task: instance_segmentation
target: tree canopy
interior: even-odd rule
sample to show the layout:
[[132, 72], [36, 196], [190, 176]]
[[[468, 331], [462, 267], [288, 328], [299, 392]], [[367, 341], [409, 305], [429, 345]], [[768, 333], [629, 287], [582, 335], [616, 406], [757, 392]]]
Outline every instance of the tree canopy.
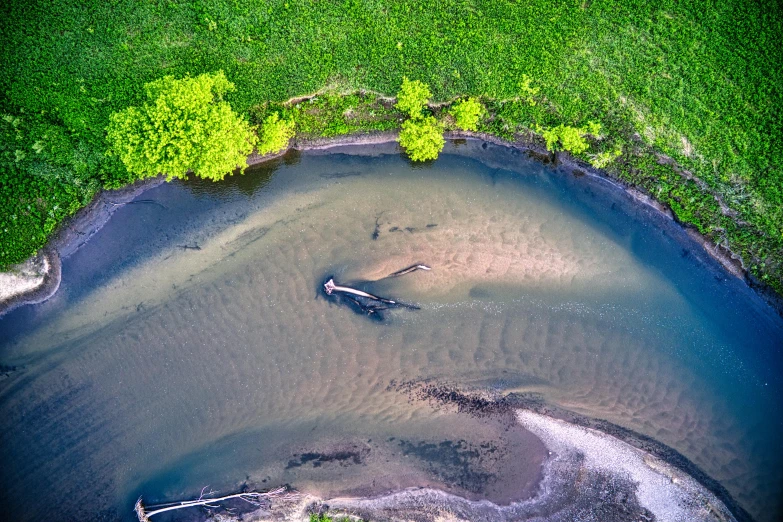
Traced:
[[396, 108], [402, 112], [407, 113], [411, 118], [416, 119], [422, 117], [422, 111], [431, 96], [431, 92], [428, 86], [419, 80], [410, 80], [406, 77], [404, 77], [399, 91], [397, 95], [397, 100]]
[[428, 116], [420, 119], [410, 119], [403, 122], [401, 131], [399, 137], [399, 143], [405, 148], [408, 155], [413, 161], [423, 161], [436, 159], [443, 148], [445, 143], [442, 126], [433, 116]]
[[263, 154], [279, 152], [285, 148], [290, 140], [295, 134], [295, 123], [290, 120], [280, 119], [279, 113], [273, 113], [264, 119], [260, 129], [259, 154]]
[[168, 179], [185, 176], [189, 170], [203, 178], [219, 180], [236, 168], [244, 170], [247, 156], [252, 150], [257, 140], [253, 130], [245, 119], [236, 114], [222, 96], [235, 88], [222, 71], [179, 79], [169, 76], [145, 84], [146, 101], [140, 106], [132, 106], [111, 115], [107, 136], [110, 147], [109, 153], [117, 156], [129, 171], [144, 179], [163, 173]]
[[478, 128], [479, 119], [485, 111], [484, 107], [475, 96], [455, 103], [449, 112], [454, 119], [457, 127], [463, 130], [472, 131], [476, 131]]

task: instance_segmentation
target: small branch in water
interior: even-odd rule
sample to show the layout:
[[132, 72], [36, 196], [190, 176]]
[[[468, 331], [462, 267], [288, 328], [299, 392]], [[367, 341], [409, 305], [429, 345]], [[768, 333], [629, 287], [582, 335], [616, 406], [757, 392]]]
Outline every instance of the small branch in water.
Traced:
[[380, 220], [381, 216], [386, 212], [384, 210], [376, 215], [375, 224], [375, 228], [372, 237], [373, 240], [377, 240], [380, 234]]
[[428, 271], [432, 268], [423, 264], [416, 264], [393, 273], [386, 277], [396, 277], [408, 274], [415, 271], [420, 270]]
[[343, 295], [343, 297], [353, 303], [360, 310], [367, 313], [369, 315], [376, 314], [381, 311], [389, 309], [389, 306], [373, 305], [364, 305], [349, 295]]
[[178, 245], [179, 247], [180, 248], [184, 250], [201, 250], [201, 247], [197, 244], [192, 246], [190, 245]]
[[[360, 311], [377, 318], [382, 319], [381, 311], [397, 307], [401, 307], [413, 310], [419, 310], [420, 307], [376, 296], [369, 293], [352, 287], [337, 285], [331, 277], [323, 286], [324, 292], [328, 295], [337, 295], [356, 306]], [[423, 264], [416, 264], [393, 273], [389, 277], [397, 277], [411, 273], [418, 270], [423, 270], [428, 271], [432, 269], [428, 266]]]
[[107, 201], [110, 205], [118, 206], [134, 204], [151, 204], [159, 206], [165, 210], [168, 210], [166, 206], [154, 200], [150, 199], [145, 199], [141, 200], [134, 200], [126, 202]]

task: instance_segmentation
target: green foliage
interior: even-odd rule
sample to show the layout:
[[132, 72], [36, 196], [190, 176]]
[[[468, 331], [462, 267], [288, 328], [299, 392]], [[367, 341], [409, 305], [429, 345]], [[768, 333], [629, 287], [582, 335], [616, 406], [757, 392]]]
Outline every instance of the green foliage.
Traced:
[[535, 97], [540, 93], [540, 87], [532, 87], [532, 80], [527, 74], [523, 74], [522, 79], [519, 83], [519, 88], [522, 100], [524, 100], [529, 105], [534, 107], [537, 103]]
[[478, 127], [478, 123], [480, 118], [485, 112], [484, 106], [474, 96], [465, 100], [459, 101], [453, 105], [449, 112], [453, 117], [458, 128], [469, 131], [476, 131]]
[[590, 120], [592, 121], [588, 121], [584, 129], [584, 132], [598, 138], [601, 136], [602, 127], [600, 123]]
[[293, 121], [280, 119], [279, 114], [275, 112], [264, 119], [260, 129], [259, 138], [258, 150], [260, 154], [275, 153], [280, 151], [286, 148], [290, 139], [295, 135], [295, 125]]
[[189, 170], [203, 178], [219, 180], [238, 166], [242, 172], [246, 165], [245, 160], [256, 141], [253, 131], [244, 119], [238, 116], [222, 98], [225, 93], [235, 88], [222, 71], [214, 74], [203, 74], [194, 78], [177, 79], [167, 76], [145, 85], [146, 101], [141, 107], [133, 106], [111, 115], [107, 135], [111, 154], [116, 155], [130, 172], [142, 178], [153, 177], [161, 173], [169, 178], [184, 177]]
[[311, 514], [308, 522], [349, 522], [351, 519], [344, 517], [337, 518], [329, 516], [325, 514]]
[[590, 156], [590, 162], [595, 168], [604, 169], [622, 154], [622, 148], [619, 144], [613, 149], [600, 152]]
[[428, 116], [423, 118], [407, 120], [402, 124], [402, 129], [399, 136], [399, 143], [405, 148], [407, 153], [411, 160], [416, 161], [436, 160], [445, 143], [442, 126], [433, 116]]
[[427, 85], [418, 80], [411, 81], [406, 77], [404, 77], [399, 91], [397, 94], [397, 102], [395, 106], [400, 111], [408, 114], [410, 118], [416, 119], [422, 117], [422, 112], [431, 95], [431, 91]]
[[571, 152], [575, 154], [581, 154], [588, 150], [589, 145], [583, 136], [587, 134], [585, 129], [560, 124], [556, 127], [546, 129], [544, 128], [538, 128], [539, 133], [545, 138], [547, 149], [551, 151], [563, 150]]
[[0, 121], [0, 267], [20, 262], [42, 247], [61, 221], [88, 203], [100, 188], [100, 184], [95, 178], [98, 163], [103, 155], [86, 147], [81, 140], [63, 133], [61, 128], [46, 124], [37, 115], [13, 116], [4, 113]]
[[384, 106], [381, 99], [374, 95], [365, 93], [344, 95], [331, 91], [291, 105], [283, 104], [267, 104], [254, 107], [251, 111], [251, 120], [260, 123], [271, 114], [280, 113], [283, 117], [295, 123], [296, 134], [306, 138], [329, 137], [358, 132], [393, 130], [399, 128], [399, 120], [402, 116], [398, 111]]

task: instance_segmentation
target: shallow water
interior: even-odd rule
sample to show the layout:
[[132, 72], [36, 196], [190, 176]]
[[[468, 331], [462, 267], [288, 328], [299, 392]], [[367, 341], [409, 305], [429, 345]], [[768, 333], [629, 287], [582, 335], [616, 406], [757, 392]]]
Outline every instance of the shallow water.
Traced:
[[[389, 146], [304, 153], [220, 183], [176, 182], [152, 189], [119, 211], [87, 245], [64, 262], [61, 291], [45, 304], [20, 309], [0, 319], [0, 448], [0, 503], [13, 519], [40, 519], [58, 513], [132, 519], [132, 504], [140, 494], [148, 501], [197, 496], [203, 486], [226, 492], [246, 482], [262, 487], [286, 483], [315, 494], [364, 493], [417, 485], [450, 486], [455, 493], [502, 503], [534, 494], [545, 449], [531, 434], [436, 411], [388, 388], [390, 381], [428, 378], [492, 389], [536, 391], [563, 407], [620, 424], [674, 447], [719, 481], [759, 520], [776, 520], [783, 511], [782, 320], [743, 285], [702, 254], [674, 224], [649, 211], [603, 181], [566, 174], [503, 149], [471, 142], [449, 148], [433, 165], [413, 167]], [[328, 274], [340, 283], [376, 280], [419, 261], [433, 270], [367, 284], [366, 289], [420, 306], [421, 310], [390, 310], [382, 321], [373, 321], [325, 298], [318, 289]]]

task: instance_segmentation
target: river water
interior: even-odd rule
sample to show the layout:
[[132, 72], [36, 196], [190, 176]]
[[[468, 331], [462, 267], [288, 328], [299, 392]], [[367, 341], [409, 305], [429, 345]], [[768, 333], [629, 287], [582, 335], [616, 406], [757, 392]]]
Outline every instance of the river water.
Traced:
[[[727, 488], [734, 498], [759, 520], [776, 520], [783, 512], [783, 385], [783, 321], [761, 300], [709, 258], [679, 228], [604, 181], [571, 175], [505, 149], [472, 142], [449, 145], [439, 161], [414, 167], [390, 145], [296, 154], [216, 184], [201, 181], [173, 182], [150, 190], [116, 212], [108, 224], [64, 264], [61, 290], [45, 304], [24, 307], [0, 319], [0, 503], [11, 520], [133, 518], [132, 505], [141, 494], [147, 503], [196, 496], [204, 485], [227, 494], [245, 483], [261, 488], [286, 483], [316, 495], [366, 494], [412, 486], [436, 486], [470, 498], [488, 498], [500, 504], [534, 495], [546, 449], [531, 433], [464, 418], [414, 401], [388, 386], [392, 382], [427, 378], [482, 389], [537, 392], [555, 405], [627, 427], [675, 448]], [[380, 322], [326, 298], [319, 290], [328, 276], [421, 307], [387, 311]], [[390, 280], [384, 276], [417, 262], [433, 268]]]

